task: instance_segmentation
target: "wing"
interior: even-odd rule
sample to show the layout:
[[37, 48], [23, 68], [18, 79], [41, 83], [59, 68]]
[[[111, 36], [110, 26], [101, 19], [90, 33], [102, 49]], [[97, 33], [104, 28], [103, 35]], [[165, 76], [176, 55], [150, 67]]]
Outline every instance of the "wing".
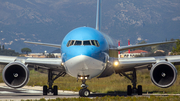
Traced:
[[55, 69], [64, 70], [64, 67], [60, 64], [62, 63], [62, 59], [60, 58], [37, 58], [21, 57], [5, 56], [0, 56], [0, 64], [4, 64], [4, 65], [15, 62], [19, 62], [23, 64], [28, 65], [28, 67], [33, 66], [37, 68], [48, 69]]
[[145, 57], [129, 58], [121, 58], [117, 59], [117, 58], [113, 60], [113, 64], [114, 68], [116, 71], [117, 72], [119, 72], [124, 71], [122, 72], [132, 71], [134, 68], [137, 69], [149, 68], [149, 69], [155, 64], [161, 62], [173, 63], [175, 65], [179, 65], [180, 63], [180, 55], [176, 55], [178, 56], [165, 56], [149, 57]]
[[110, 50], [122, 51], [125, 50], [137, 48], [149, 46], [151, 46], [163, 44], [171, 43], [175, 43], [177, 41], [169, 41], [165, 42], [158, 42], [154, 43], [142, 44], [135, 45], [123, 46], [115, 48], [111, 48]]
[[61, 45], [56, 44], [44, 43], [36, 42], [24, 41], [24, 43], [34, 44], [39, 45], [47, 46], [52, 47], [61, 48]]
[[[42, 72], [48, 73], [48, 80], [54, 81], [56, 79], [61, 76], [64, 76], [66, 73], [65, 69], [63, 65], [61, 65], [62, 61], [62, 59], [60, 58], [36, 58], [22, 57], [4, 56], [0, 56], [0, 64], [4, 66], [2, 73], [3, 81], [10, 87], [14, 88], [18, 88], [22, 87], [28, 82], [29, 78], [29, 69], [26, 67], [30, 67], [35, 69], [36, 70], [43, 69], [48, 71], [49, 72], [43, 71]], [[51, 86], [52, 84], [54, 82], [51, 82]], [[55, 76], [57, 77], [54, 77]]]
[[[178, 56], [166, 56], [150, 57], [132, 58], [125, 58], [115, 59], [113, 63], [113, 68], [116, 74], [117, 73], [125, 76], [134, 84], [136, 84], [136, 70], [140, 69], [144, 69], [146, 68], [150, 70], [150, 76], [153, 83], [157, 86], [162, 88], [166, 88], [171, 86], [172, 85], [173, 85], [176, 80], [177, 76], [177, 70], [175, 66], [173, 65], [179, 65], [180, 63], [180, 55], [176, 55]], [[132, 78], [125, 72], [130, 72], [128, 71], [132, 71]], [[132, 87], [136, 88], [135, 86]]]

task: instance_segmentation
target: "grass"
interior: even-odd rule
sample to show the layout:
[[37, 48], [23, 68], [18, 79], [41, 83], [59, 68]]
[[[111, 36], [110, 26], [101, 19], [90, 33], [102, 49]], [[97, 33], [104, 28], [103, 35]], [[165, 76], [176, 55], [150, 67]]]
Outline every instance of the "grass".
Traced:
[[[39, 100], [33, 100], [36, 101], [179, 101], [180, 97], [180, 96], [157, 96], [141, 97], [127, 97], [111, 96], [107, 96], [103, 97], [89, 98], [82, 98], [84, 97], [80, 98], [59, 98], [46, 100], [43, 98]], [[21, 100], [24, 101], [33, 101], [31, 100]]]
[[[131, 85], [131, 82], [126, 77], [122, 76], [122, 77], [117, 74], [113, 74], [112, 76], [104, 78], [99, 78], [101, 79], [95, 78], [86, 81], [86, 84], [89, 85], [88, 89], [93, 92], [103, 93], [114, 92], [126, 92], [127, 88], [127, 85]], [[142, 85], [143, 89], [143, 92], [147, 93], [145, 92], [151, 93], [149, 92], [158, 93], [173, 93], [177, 94], [180, 93], [180, 86], [179, 88], [180, 82], [180, 75], [177, 75], [177, 79], [173, 86], [172, 86], [168, 88], [160, 88], [154, 85], [151, 81], [150, 74], [148, 70], [137, 71], [137, 81], [138, 85]], [[57, 85], [59, 89], [63, 90], [67, 90], [78, 91], [81, 89], [80, 84], [81, 86], [81, 82], [80, 79], [77, 83], [77, 79], [72, 77], [68, 75], [64, 76], [66, 77], [59, 77], [54, 83], [54, 85]], [[30, 72], [30, 79], [27, 85], [32, 86], [42, 86], [47, 84], [47, 78], [48, 78], [47, 74], [40, 73], [36, 71], [32, 70]], [[0, 82], [3, 82], [2, 77], [2, 75], [0, 75]], [[179, 72], [179, 67], [178, 70]]]
[[[97, 78], [93, 78], [85, 83], [89, 85], [88, 89], [89, 89], [93, 92], [105, 93], [112, 92], [110, 93], [119, 92], [126, 92], [127, 89], [127, 85], [129, 85], [132, 83], [127, 78], [123, 76], [121, 77], [117, 74], [113, 74], [112, 76], [104, 78], [99, 79]], [[180, 97], [180, 96], [144, 96], [140, 97], [138, 96], [130, 96], [126, 97], [122, 96], [103, 96], [105, 97], [86, 98], [61, 98], [51, 99], [47, 100], [43, 98], [39, 100], [33, 100], [36, 101], [120, 101], [145, 101], [179, 101]], [[180, 82], [180, 76], [178, 73], [177, 79], [173, 86], [172, 86], [168, 88], [160, 88], [156, 86], [152, 83], [150, 78], [150, 74], [148, 70], [137, 71], [137, 80], [138, 84], [143, 86], [143, 92], [147, 93], [145, 92], [151, 93], [149, 92], [158, 93], [173, 93], [177, 94], [180, 93], [180, 86], [179, 88]], [[59, 89], [64, 90], [68, 90], [79, 91], [80, 88], [81, 90], [80, 84], [81, 86], [81, 81], [78, 81], [77, 83], [77, 79], [72, 77], [68, 75], [64, 76], [66, 77], [61, 77], [57, 79], [54, 83], [56, 85], [58, 85]], [[32, 86], [42, 86], [46, 84], [47, 84], [47, 74], [40, 73], [36, 71], [32, 70], [30, 70], [30, 79], [27, 85]], [[0, 76], [0, 82], [3, 82], [1, 73]], [[24, 101], [34, 101], [32, 100], [21, 100]], [[180, 71], [180, 67], [178, 67], [177, 70]]]

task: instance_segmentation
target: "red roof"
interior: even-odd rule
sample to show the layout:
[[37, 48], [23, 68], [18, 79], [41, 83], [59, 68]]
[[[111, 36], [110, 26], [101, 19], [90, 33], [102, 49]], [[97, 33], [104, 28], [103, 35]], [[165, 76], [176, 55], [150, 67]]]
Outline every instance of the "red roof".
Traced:
[[[133, 51], [130, 51], [130, 53], [149, 53], [147, 51], [141, 50], [137, 50]], [[127, 51], [123, 53], [128, 53], [128, 51]]]

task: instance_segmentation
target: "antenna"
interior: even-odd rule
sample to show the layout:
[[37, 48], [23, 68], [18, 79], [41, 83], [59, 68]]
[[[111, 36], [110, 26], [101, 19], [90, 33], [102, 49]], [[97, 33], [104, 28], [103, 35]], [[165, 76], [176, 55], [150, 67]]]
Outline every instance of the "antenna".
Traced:
[[97, 8], [96, 21], [96, 30], [99, 30], [100, 32], [101, 28], [100, 23], [101, 9], [101, 0], [97, 0]]

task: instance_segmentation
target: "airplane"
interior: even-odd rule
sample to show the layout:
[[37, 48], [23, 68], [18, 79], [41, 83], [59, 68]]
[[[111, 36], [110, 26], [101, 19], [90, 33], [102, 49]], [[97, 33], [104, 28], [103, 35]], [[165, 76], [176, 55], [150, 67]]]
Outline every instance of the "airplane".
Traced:
[[[33, 42], [25, 41], [25, 43], [48, 46], [52, 47], [56, 47], [61, 49], [61, 58], [38, 58], [22, 57], [4, 56], [0, 56], [0, 64], [5, 64], [2, 74], [3, 80], [7, 86], [14, 88], [20, 88], [27, 84], [29, 77], [29, 69], [27, 68], [32, 68], [36, 70], [43, 69], [48, 71], [48, 85], [43, 86], [43, 95], [48, 95], [50, 92], [54, 95], [58, 95], [58, 87], [53, 85], [54, 81], [61, 76], [65, 76], [67, 74], [78, 79], [82, 81], [81, 87], [83, 88], [79, 90], [79, 96], [83, 97], [87, 97], [91, 94], [88, 88], [87, 89], [86, 81], [95, 77], [100, 78], [107, 77], [115, 73], [128, 78], [132, 82], [132, 86], [130, 85], [127, 86], [127, 95], [131, 95], [133, 93], [137, 93], [138, 95], [142, 95], [142, 86], [140, 85], [137, 86], [137, 80], [136, 71], [142, 69], [149, 69], [152, 82], [157, 86], [163, 88], [171, 87], [176, 80], [177, 76], [177, 71], [174, 65], [178, 65], [180, 62], [180, 56], [163, 56], [151, 57], [129, 58], [114, 58], [109, 56], [109, 51], [112, 50], [116, 51], [120, 51], [142, 47], [157, 45], [170, 43], [174, 43], [176, 41], [170, 41], [153, 43], [134, 45], [125, 46], [117, 47], [116, 48], [112, 47], [111, 40], [105, 34], [100, 31], [100, 20], [101, 4], [101, 0], [97, 0], [96, 28], [86, 27], [81, 27], [74, 29], [67, 34], [64, 38], [61, 44], [51, 44], [47, 43]], [[132, 74], [128, 76], [127, 72], [132, 72]]]

